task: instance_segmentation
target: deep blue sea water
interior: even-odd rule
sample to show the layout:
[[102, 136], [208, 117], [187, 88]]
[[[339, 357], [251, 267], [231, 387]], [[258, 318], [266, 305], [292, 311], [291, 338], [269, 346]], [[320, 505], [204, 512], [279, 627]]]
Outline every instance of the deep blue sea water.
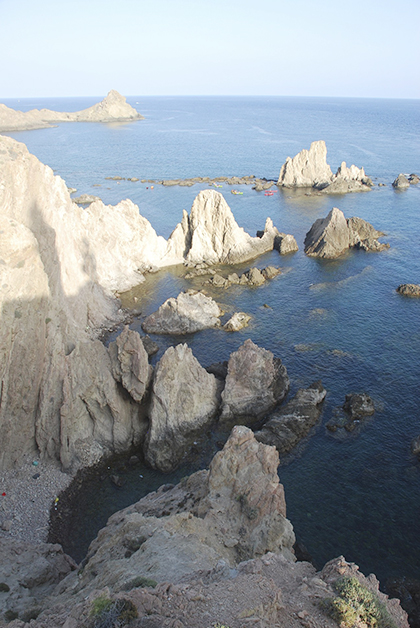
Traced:
[[[293, 392], [321, 378], [328, 392], [320, 425], [294, 456], [283, 461], [278, 471], [285, 488], [289, 516], [298, 537], [319, 565], [340, 554], [357, 563], [365, 573], [374, 572], [381, 579], [404, 575], [420, 578], [420, 463], [410, 453], [410, 441], [420, 433], [420, 300], [403, 298], [394, 291], [400, 283], [420, 283], [420, 184], [400, 193], [390, 186], [398, 173], [420, 172], [420, 101], [354, 99], [249, 97], [136, 97], [127, 100], [145, 116], [145, 120], [125, 125], [61, 124], [57, 128], [11, 134], [80, 193], [94, 193], [112, 205], [127, 197], [136, 202], [159, 234], [167, 237], [203, 186], [169, 188], [136, 182], [104, 180], [111, 175], [154, 179], [249, 174], [276, 179], [283, 161], [320, 138], [326, 140], [329, 164], [334, 172], [342, 161], [362, 167], [375, 183], [386, 183], [386, 187], [375, 186], [371, 192], [332, 197], [310, 197], [288, 190], [267, 197], [243, 185], [243, 196], [232, 196], [227, 185], [221, 188], [239, 224], [254, 235], [269, 215], [279, 230], [296, 235], [300, 252], [283, 258], [274, 251], [255, 261], [257, 266], [280, 265], [285, 271], [280, 277], [255, 290], [236, 287], [211, 294], [229, 310], [252, 313], [252, 326], [235, 335], [211, 329], [186, 339], [202, 365], [224, 360], [249, 337], [281, 358], [288, 370]], [[347, 216], [359, 216], [385, 232], [392, 248], [380, 253], [353, 252], [335, 261], [314, 260], [303, 255], [303, 239], [315, 219], [325, 216], [336, 205]], [[112, 511], [129, 504], [165, 478], [137, 471], [121, 492], [94, 489], [86, 498], [86, 517], [72, 523], [75, 537], [94, 535]], [[343, 405], [345, 394], [364, 390], [374, 398], [378, 410], [359, 432], [344, 439], [335, 437], [324, 428], [336, 407]], [[165, 299], [190, 286], [176, 270], [160, 273], [153, 280], [153, 289], [143, 299], [143, 316], [153, 312]], [[94, 104], [99, 99], [4, 100], [7, 105], [24, 110], [45, 107], [58, 110], [78, 110]], [[177, 339], [158, 338], [163, 349]], [[131, 327], [140, 329], [140, 321], [135, 321]]]

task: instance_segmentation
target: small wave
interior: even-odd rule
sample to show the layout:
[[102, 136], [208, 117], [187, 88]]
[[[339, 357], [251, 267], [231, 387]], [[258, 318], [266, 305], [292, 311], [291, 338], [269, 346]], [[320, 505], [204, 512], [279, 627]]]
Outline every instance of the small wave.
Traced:
[[353, 281], [358, 279], [372, 270], [372, 266], [368, 265], [360, 272], [350, 276], [341, 280], [330, 282], [322, 282], [310, 285], [310, 290], [322, 290], [330, 288], [338, 288], [343, 287], [349, 283]]

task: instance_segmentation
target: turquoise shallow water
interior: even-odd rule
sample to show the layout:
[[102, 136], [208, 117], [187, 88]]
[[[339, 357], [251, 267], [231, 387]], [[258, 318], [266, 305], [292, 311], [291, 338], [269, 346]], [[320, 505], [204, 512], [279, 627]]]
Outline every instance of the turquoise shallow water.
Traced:
[[[420, 433], [420, 301], [403, 298], [394, 291], [401, 282], [420, 283], [420, 185], [398, 193], [390, 185], [399, 172], [420, 172], [420, 128], [419, 101], [345, 99], [140, 97], [127, 99], [147, 117], [144, 121], [123, 125], [63, 124], [53, 129], [12, 134], [81, 193], [94, 193], [112, 205], [125, 197], [131, 198], [159, 233], [167, 237], [203, 186], [166, 188], [131, 182], [105, 181], [106, 176], [156, 178], [253, 174], [276, 178], [283, 162], [319, 138], [327, 141], [328, 161], [334, 172], [342, 160], [364, 167], [375, 183], [386, 182], [386, 187], [375, 187], [371, 192], [337, 197], [310, 197], [288, 190], [267, 198], [243, 185], [243, 196], [231, 196], [229, 186], [221, 188], [239, 224], [254, 235], [269, 215], [281, 231], [294, 234], [301, 249], [295, 255], [280, 258], [276, 252], [261, 257], [255, 266], [280, 265], [285, 271], [280, 277], [257, 289], [234, 288], [213, 294], [228, 310], [243, 310], [253, 315], [252, 325], [241, 333], [228, 335], [213, 329], [185, 339], [203, 365], [226, 359], [248, 336], [281, 358], [290, 375], [293, 391], [320, 378], [328, 392], [321, 423], [293, 457], [283, 461], [278, 472], [285, 486], [288, 511], [298, 537], [319, 565], [341, 553], [381, 579], [405, 574], [420, 578], [420, 464], [410, 453], [410, 440]], [[303, 238], [315, 219], [325, 216], [336, 205], [348, 216], [360, 216], [387, 233], [390, 250], [377, 254], [353, 252], [334, 262], [307, 258], [303, 252]], [[111, 512], [139, 498], [148, 489], [170, 479], [134, 469], [125, 487], [118, 492], [106, 482], [83, 489], [83, 504], [72, 524], [73, 539], [68, 540], [73, 553], [81, 552]], [[325, 424], [351, 391], [367, 391], [375, 400], [378, 410], [357, 434], [341, 439], [328, 434]], [[159, 273], [143, 303], [143, 316], [155, 310], [165, 299], [190, 286], [176, 270]], [[44, 106], [63, 110], [80, 109], [95, 103], [95, 98], [51, 101], [6, 101], [9, 106], [25, 109]], [[177, 339], [159, 338], [162, 350]], [[140, 329], [140, 320], [131, 326]]]

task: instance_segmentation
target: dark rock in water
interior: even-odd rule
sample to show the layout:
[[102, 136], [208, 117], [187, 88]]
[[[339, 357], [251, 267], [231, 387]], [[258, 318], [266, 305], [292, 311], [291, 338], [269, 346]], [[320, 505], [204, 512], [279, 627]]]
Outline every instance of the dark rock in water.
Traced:
[[227, 427], [234, 424], [252, 425], [258, 422], [271, 410], [285, 398], [290, 386], [290, 381], [286, 369], [278, 358], [274, 358], [272, 352], [259, 347], [248, 338], [243, 345], [235, 352], [231, 354], [228, 364], [228, 373], [226, 379], [225, 388], [222, 394], [222, 403], [219, 424]]
[[397, 289], [396, 291], [400, 294], [405, 296], [414, 297], [420, 297], [420, 285], [416, 284], [401, 284]]
[[345, 402], [342, 407], [335, 410], [335, 415], [327, 422], [326, 426], [329, 431], [334, 433], [340, 430], [346, 430], [346, 432], [354, 432], [361, 424], [361, 422], [365, 417], [374, 415], [375, 409], [373, 400], [365, 393], [353, 393], [346, 395]]
[[125, 480], [118, 475], [111, 475], [110, 478], [111, 482], [115, 487], [120, 488], [125, 484]]
[[156, 354], [159, 350], [159, 345], [155, 342], [147, 335], [141, 337], [141, 340], [146, 351], [149, 357], [150, 357]]
[[411, 450], [413, 454], [419, 456], [420, 458], [420, 435], [411, 441]]
[[392, 186], [397, 189], [404, 189], [410, 187], [410, 182], [404, 174], [399, 174], [397, 178], [393, 181]]
[[420, 182], [420, 178], [417, 174], [413, 173], [409, 175], [408, 179], [410, 183], [411, 184], [417, 184]]
[[306, 436], [319, 419], [322, 407], [321, 404], [325, 397], [326, 391], [319, 380], [306, 389], [299, 389], [294, 398], [272, 415], [260, 430], [255, 433], [255, 438], [260, 442], [270, 445], [274, 445], [281, 455], [287, 454]]
[[420, 580], [412, 578], [401, 577], [403, 578], [397, 578], [387, 581], [385, 587], [386, 592], [390, 597], [394, 597], [400, 600], [402, 608], [407, 612], [408, 616], [409, 624], [411, 628], [420, 628]]

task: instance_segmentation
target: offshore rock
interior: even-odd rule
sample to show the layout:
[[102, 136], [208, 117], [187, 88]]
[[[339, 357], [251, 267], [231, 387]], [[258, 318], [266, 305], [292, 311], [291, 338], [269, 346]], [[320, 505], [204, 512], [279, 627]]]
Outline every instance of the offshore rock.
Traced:
[[111, 360], [112, 372], [115, 379], [122, 384], [136, 402], [140, 403], [145, 395], [153, 373], [153, 368], [148, 362], [148, 354], [140, 336], [136, 331], [130, 330], [128, 326], [125, 326], [123, 331], [114, 342], [110, 343], [108, 350]]
[[344, 405], [343, 403], [343, 408], [349, 415], [352, 421], [361, 419], [364, 417], [373, 415], [375, 411], [374, 403], [370, 396], [365, 393], [351, 393], [346, 395]]
[[261, 420], [265, 414], [271, 410], [284, 399], [288, 392], [290, 383], [286, 368], [282, 364], [280, 359], [274, 357], [271, 351], [258, 347], [248, 338], [243, 345], [235, 352], [231, 354], [228, 364], [228, 373], [226, 379], [225, 388], [222, 394], [222, 403], [219, 423], [223, 425], [242, 424], [251, 425]]
[[255, 433], [255, 438], [260, 442], [271, 445], [274, 445], [280, 454], [284, 455], [288, 453], [308, 434], [310, 430], [318, 421], [321, 413], [322, 403], [326, 395], [326, 391], [320, 382], [316, 382], [306, 389], [299, 389], [293, 399], [273, 414], [260, 430]]
[[160, 582], [180, 582], [188, 574], [201, 570], [212, 570], [222, 560], [230, 567], [235, 567], [240, 561], [262, 556], [269, 552], [277, 552], [294, 562], [292, 547], [295, 540], [291, 523], [287, 520], [283, 486], [279, 482], [277, 471], [279, 461], [276, 449], [257, 443], [250, 429], [240, 426], [234, 428], [222, 451], [216, 454], [208, 471], [198, 471], [174, 487], [166, 485], [133, 505], [111, 516], [106, 525], [91, 544], [85, 564], [78, 574], [69, 576], [56, 588], [53, 603], [74, 603], [86, 598], [92, 591], [109, 587], [114, 591], [128, 590], [134, 587], [139, 574]]
[[196, 332], [201, 330], [220, 326], [220, 318], [222, 312], [216, 302], [212, 299], [199, 292], [190, 291], [185, 293], [180, 293], [176, 299], [172, 297], [163, 303], [157, 311], [147, 317], [142, 324], [142, 328], [146, 333], [182, 335]]
[[377, 230], [369, 223], [360, 218], [354, 217], [347, 220], [339, 209], [334, 207], [325, 219], [317, 219], [307, 234], [304, 241], [305, 253], [310, 256], [325, 258], [336, 258], [343, 254], [350, 248], [362, 249], [366, 251], [381, 251], [389, 247], [389, 244], [383, 244], [376, 239], [386, 234]]
[[395, 290], [400, 294], [405, 296], [414, 297], [420, 297], [420, 285], [418, 284], [402, 284]]
[[295, 237], [293, 235], [289, 234], [280, 233], [278, 237], [275, 239], [274, 248], [278, 251], [280, 255], [284, 255], [295, 252], [299, 250]]
[[368, 191], [372, 185], [372, 181], [366, 175], [363, 168], [359, 168], [354, 165], [347, 167], [343, 160], [334, 176], [326, 160], [327, 151], [325, 141], [314, 141], [309, 150], [304, 149], [292, 159], [288, 157], [281, 169], [277, 185], [281, 187], [310, 187], [321, 191], [325, 194], [340, 194], [358, 191]]
[[149, 417], [150, 423], [144, 447], [146, 461], [154, 468], [167, 472], [171, 471], [179, 464], [195, 437], [212, 423], [220, 403], [220, 386], [217, 379], [202, 367], [186, 344], [180, 344], [175, 347], [168, 348], [157, 365], [153, 381]]
[[99, 103], [87, 109], [76, 112], [58, 112], [45, 109], [39, 110], [33, 110], [26, 112], [17, 111], [9, 108], [3, 104], [0, 104], [0, 131], [14, 131], [44, 128], [48, 128], [57, 123], [62, 122], [100, 122], [133, 121], [143, 119], [143, 116], [127, 103], [125, 98], [115, 90], [111, 90], [105, 98]]
[[251, 316], [243, 312], [237, 312], [224, 324], [223, 329], [226, 331], [232, 332], [239, 331], [244, 328], [248, 326], [249, 321], [251, 320]]
[[414, 455], [420, 456], [420, 434], [419, 436], [413, 439], [411, 443], [411, 450]]
[[252, 237], [237, 224], [232, 213], [223, 196], [214, 190], [204, 190], [198, 194], [192, 206], [190, 216], [184, 211], [182, 222], [175, 229], [169, 239], [172, 249], [183, 256], [188, 263], [193, 264], [204, 262], [210, 264], [215, 264], [219, 263], [230, 264], [240, 263], [254, 258], [273, 249], [275, 237], [280, 234], [268, 217], [261, 237]]
[[405, 189], [409, 187], [410, 187], [410, 182], [404, 174], [400, 173], [397, 178], [393, 181], [392, 186], [397, 189]]

